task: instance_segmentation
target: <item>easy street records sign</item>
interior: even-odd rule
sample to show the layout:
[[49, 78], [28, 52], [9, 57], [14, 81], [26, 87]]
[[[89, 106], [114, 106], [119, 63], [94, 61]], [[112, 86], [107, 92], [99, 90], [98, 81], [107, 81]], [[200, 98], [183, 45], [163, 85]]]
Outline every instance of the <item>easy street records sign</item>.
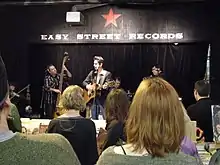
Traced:
[[124, 40], [122, 41], [127, 40], [162, 40], [179, 40], [183, 39], [183, 33], [130, 33], [126, 35], [116, 34], [77, 34], [76, 39], [79, 40]]
[[[53, 43], [53, 42], [58, 43], [84, 43], [93, 42], [97, 43], [128, 42], [144, 42], [148, 43], [153, 42], [178, 42], [185, 41], [186, 37], [183, 32], [176, 29], [172, 29], [168, 32], [161, 32], [161, 30], [155, 31], [156, 27], [152, 29], [153, 26], [149, 26], [144, 22], [140, 22], [132, 24], [134, 25], [129, 25], [127, 29], [123, 28], [126, 23], [128, 22], [122, 13], [115, 13], [111, 7], [107, 13], [103, 11], [104, 14], [99, 14], [89, 15], [88, 19], [97, 20], [97, 24], [96, 22], [87, 26], [74, 28], [74, 26], [67, 30], [67, 33], [48, 34], [44, 34], [40, 35], [40, 40]], [[142, 26], [142, 24], [145, 24], [146, 29], [142, 29], [138, 26]], [[122, 25], [120, 19], [124, 21]], [[173, 27], [178, 27], [177, 25]]]
[[75, 43], [82, 42], [96, 42], [98, 41], [103, 42], [103, 41], [107, 42], [120, 41], [124, 42], [128, 41], [130, 42], [134, 42], [143, 41], [141, 42], [158, 41], [169, 42], [176, 41], [180, 41], [184, 39], [184, 34], [182, 33], [129, 33], [124, 35], [117, 33], [119, 34], [103, 33], [88, 33], [82, 34], [84, 33], [79, 33], [75, 35], [71, 34], [65, 34], [67, 33], [63, 34], [44, 34], [40, 36], [40, 40], [43, 41], [53, 41], [58, 42], [56, 41], [66, 42], [64, 41], [71, 43], [71, 42]]

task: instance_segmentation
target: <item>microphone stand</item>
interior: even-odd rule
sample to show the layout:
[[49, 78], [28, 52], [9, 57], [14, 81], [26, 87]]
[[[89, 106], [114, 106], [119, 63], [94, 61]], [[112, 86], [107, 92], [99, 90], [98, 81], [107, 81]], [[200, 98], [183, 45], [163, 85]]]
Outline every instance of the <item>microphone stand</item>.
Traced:
[[[30, 84], [28, 84], [28, 85], [24, 87], [24, 88], [17, 92], [17, 94], [19, 94], [28, 88], [29, 88]], [[17, 95], [15, 95], [10, 98], [11, 99], [12, 99]]]
[[97, 84], [96, 84], [98, 79], [98, 70], [94, 72], [97, 72], [96, 75], [95, 80], [94, 78], [96, 86], [95, 87], [95, 92], [94, 90], [95, 94], [93, 102], [93, 105], [95, 105], [95, 109], [96, 113], [97, 117], [96, 115], [97, 121], [98, 119], [99, 114], [97, 104], [98, 106], [96, 98], [97, 99], [96, 97], [97, 95]]
[[40, 105], [41, 113], [43, 109], [43, 114], [40, 114], [44, 116], [46, 115], [45, 108], [43, 105], [44, 105], [44, 95], [45, 91], [43, 86], [42, 88], [41, 101]]
[[42, 109], [43, 108], [43, 104], [44, 94], [44, 87], [42, 87], [42, 92], [41, 99], [40, 108]]

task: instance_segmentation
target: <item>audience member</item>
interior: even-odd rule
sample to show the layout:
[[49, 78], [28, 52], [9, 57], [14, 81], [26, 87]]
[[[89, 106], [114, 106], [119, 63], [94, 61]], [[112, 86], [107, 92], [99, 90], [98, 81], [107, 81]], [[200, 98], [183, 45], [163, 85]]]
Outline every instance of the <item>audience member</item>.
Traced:
[[148, 164], [167, 165], [198, 165], [201, 163], [194, 157], [180, 152], [181, 144], [185, 136], [185, 131], [184, 112], [177, 93], [171, 85], [163, 79], [157, 77], [155, 78], [148, 78], [142, 81], [137, 90], [133, 99], [126, 124], [127, 144], [119, 146], [112, 146], [105, 150], [100, 157], [97, 163], [99, 165], [106, 164], [104, 165], [133, 164], [143, 164], [150, 165]]
[[10, 110], [11, 103], [9, 97], [9, 92], [6, 71], [3, 61], [0, 56], [0, 164], [9, 165], [22, 165], [26, 164], [37, 165], [78, 165], [80, 164], [77, 157], [74, 152], [70, 144], [63, 136], [54, 134], [26, 135], [19, 133], [14, 133], [9, 129], [7, 121]]
[[124, 141], [126, 141], [126, 135], [124, 129], [130, 102], [127, 96], [127, 93], [122, 89], [113, 89], [108, 95], [105, 103], [106, 113], [106, 128], [105, 130], [107, 131], [105, 141], [104, 139], [104, 143], [101, 149], [104, 150], [110, 146], [112, 146]]
[[71, 144], [79, 159], [82, 165], [95, 165], [98, 158], [97, 146], [96, 137], [96, 130], [94, 122], [92, 120], [84, 118], [85, 117], [80, 116], [80, 111], [84, 110], [86, 106], [85, 101], [83, 97], [83, 89], [76, 85], [67, 87], [64, 91], [61, 97], [59, 105], [66, 112], [62, 115], [57, 118], [52, 120], [49, 125], [48, 128], [48, 133], [57, 133], [61, 134], [67, 138]]
[[10, 108], [8, 120], [8, 125], [10, 130], [14, 132], [22, 132], [22, 126], [20, 118], [20, 115], [18, 110], [15, 104], [11, 103]]
[[199, 127], [204, 133], [204, 137], [206, 142], [212, 142], [213, 140], [212, 118], [211, 108], [211, 105], [215, 104], [213, 102], [209, 97], [210, 93], [210, 85], [207, 81], [203, 80], [199, 80], [201, 81], [197, 81], [194, 86], [194, 96], [197, 102], [197, 103], [192, 105], [187, 108], [187, 112], [190, 118], [195, 121], [197, 122], [197, 127]]

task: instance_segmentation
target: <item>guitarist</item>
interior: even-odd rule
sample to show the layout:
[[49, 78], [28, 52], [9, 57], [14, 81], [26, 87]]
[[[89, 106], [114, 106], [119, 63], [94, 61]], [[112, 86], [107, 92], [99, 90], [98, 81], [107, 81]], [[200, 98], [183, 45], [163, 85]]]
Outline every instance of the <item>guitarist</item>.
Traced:
[[[59, 84], [60, 76], [57, 72], [57, 71], [54, 65], [50, 64], [47, 68], [44, 80], [43, 95], [44, 109], [45, 117], [49, 119], [52, 119], [56, 108], [57, 94], [61, 93], [61, 91], [57, 88], [59, 88]], [[69, 77], [72, 77], [71, 73], [68, 70], [64, 64], [64, 69], [67, 73], [68, 78]]]
[[[104, 106], [105, 99], [109, 91], [109, 86], [108, 88], [107, 82], [111, 81], [112, 79], [112, 74], [108, 71], [103, 69], [103, 65], [104, 61], [103, 57], [99, 56], [95, 56], [93, 59], [93, 62], [94, 70], [90, 71], [90, 72], [86, 78], [83, 82], [83, 86], [89, 91], [94, 91], [96, 92], [96, 96], [94, 100], [93, 99], [93, 104], [91, 108], [92, 119], [93, 119], [97, 120], [99, 115], [101, 114], [103, 117], [103, 119], [105, 119]], [[99, 89], [99, 87], [103, 87], [99, 90], [95, 90], [98, 88]]]

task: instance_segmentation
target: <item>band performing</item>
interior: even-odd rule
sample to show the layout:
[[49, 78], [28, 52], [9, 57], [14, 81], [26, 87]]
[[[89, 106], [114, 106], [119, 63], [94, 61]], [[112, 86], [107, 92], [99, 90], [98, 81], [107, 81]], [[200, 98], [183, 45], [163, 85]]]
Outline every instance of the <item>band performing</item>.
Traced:
[[[121, 81], [119, 77], [113, 80], [111, 72], [103, 68], [104, 58], [100, 56], [94, 56], [93, 61], [93, 65], [94, 69], [89, 72], [89, 73], [82, 83], [83, 90], [83, 96], [85, 100], [86, 104], [89, 109], [89, 113], [86, 112], [86, 110], [80, 114], [85, 117], [90, 117], [95, 120], [101, 119], [105, 119], [105, 110], [104, 106], [105, 100], [108, 94], [111, 90], [116, 88], [120, 88]], [[69, 59], [68, 53], [65, 51], [62, 64], [61, 73], [57, 73], [56, 67], [52, 64], [48, 65], [46, 69], [43, 88], [41, 106], [42, 104], [43, 110], [41, 116], [44, 118], [52, 119], [57, 117], [65, 113], [60, 105], [59, 107], [59, 102], [60, 96], [62, 92], [65, 88], [69, 86], [68, 79], [73, 76], [67, 68], [65, 64]], [[159, 65], [152, 66], [152, 76], [159, 76], [165, 78]]]

